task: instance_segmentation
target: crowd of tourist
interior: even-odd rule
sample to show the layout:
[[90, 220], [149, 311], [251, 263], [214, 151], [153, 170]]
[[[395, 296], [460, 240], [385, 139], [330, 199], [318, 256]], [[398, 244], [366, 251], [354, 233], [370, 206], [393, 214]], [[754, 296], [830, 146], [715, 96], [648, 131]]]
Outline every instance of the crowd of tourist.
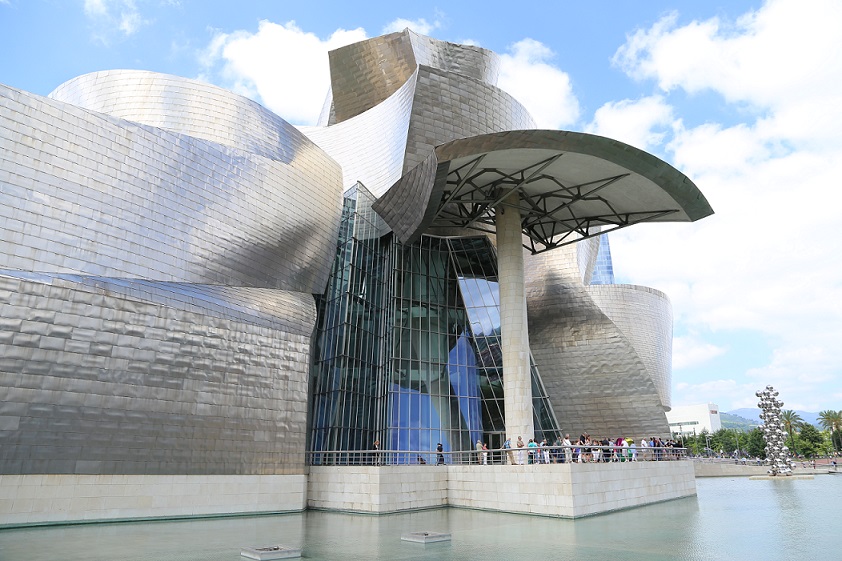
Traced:
[[607, 438], [592, 438], [588, 433], [583, 433], [576, 442], [571, 441], [569, 434], [558, 437], [551, 445], [545, 440], [530, 439], [525, 443], [520, 436], [514, 446], [508, 438], [503, 445], [507, 463], [515, 465], [561, 463], [629, 462], [644, 461], [657, 461], [677, 459], [682, 455], [678, 443], [671, 439], [662, 440], [658, 437], [641, 438], [637, 441], [631, 438], [620, 437], [615, 439]]

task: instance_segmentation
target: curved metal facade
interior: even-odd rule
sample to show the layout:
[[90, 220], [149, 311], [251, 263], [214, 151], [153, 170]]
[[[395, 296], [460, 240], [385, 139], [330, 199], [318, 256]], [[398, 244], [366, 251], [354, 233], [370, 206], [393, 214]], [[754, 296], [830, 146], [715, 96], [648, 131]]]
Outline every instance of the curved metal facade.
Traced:
[[272, 288], [313, 293], [321, 292], [326, 284], [341, 211], [341, 168], [293, 128], [292, 132], [304, 147], [287, 163], [204, 140], [122, 120], [4, 87], [0, 92], [5, 100], [2, 123], [6, 180], [0, 235], [11, 242], [0, 251], [0, 268], [190, 283]]
[[416, 84], [414, 79], [409, 79], [384, 101], [371, 109], [337, 124], [325, 127], [301, 127], [301, 131], [339, 162], [343, 170], [343, 184], [346, 189], [352, 188], [357, 182], [362, 183], [373, 195], [380, 196], [401, 178], [405, 148]]
[[[658, 160], [610, 140], [572, 133], [531, 130], [535, 124], [521, 104], [496, 86], [500, 59], [488, 50], [438, 41], [406, 31], [347, 46], [330, 54], [332, 82], [322, 127], [293, 127], [258, 104], [230, 92], [192, 80], [140, 71], [97, 72], [69, 80], [45, 98], [0, 85], [0, 328], [0, 385], [4, 393], [0, 423], [0, 473], [195, 474], [303, 473], [309, 405], [320, 404], [322, 441], [366, 447], [382, 428], [369, 422], [346, 425], [333, 397], [351, 404], [358, 389], [342, 386], [361, 367], [407, 376], [405, 385], [397, 378], [392, 398], [381, 387], [369, 393], [393, 408], [379, 414], [380, 423], [425, 434], [415, 444], [430, 445], [436, 433], [416, 407], [422, 383], [436, 381], [427, 413], [447, 402], [465, 418], [438, 415], [453, 431], [451, 448], [470, 446], [479, 435], [501, 437], [497, 361], [496, 331], [468, 338], [478, 310], [493, 319], [497, 303], [488, 289], [474, 307], [468, 303], [469, 286], [492, 287], [497, 269], [492, 245], [464, 232], [474, 221], [435, 221], [457, 171], [447, 166], [493, 150], [497, 172], [528, 151], [548, 150], [547, 138], [570, 153], [567, 160], [586, 163], [595, 155], [661, 188], [652, 201], [678, 201], [684, 218], [700, 218], [711, 210], [690, 181]], [[669, 407], [671, 317], [665, 296], [641, 287], [589, 286], [600, 252], [594, 239], [528, 259], [526, 277], [536, 414], [549, 435], [557, 432], [551, 404], [563, 430], [619, 435], [667, 432], [664, 409]], [[365, 233], [340, 231], [344, 190], [359, 183], [377, 199]], [[373, 279], [358, 261], [376, 245], [378, 282], [378, 311], [393, 315], [370, 323], [374, 293], [353, 292]], [[383, 340], [363, 350], [355, 333], [369, 329]], [[312, 359], [334, 370], [310, 384]], [[445, 297], [441, 318], [430, 315], [434, 297]], [[317, 310], [313, 295], [332, 303]], [[328, 355], [318, 342], [338, 345]], [[348, 325], [343, 336], [324, 335]], [[320, 312], [320, 336], [312, 341]], [[372, 410], [369, 401], [353, 410]]]
[[[499, 72], [499, 58], [495, 53], [478, 47], [450, 43], [419, 35], [407, 29], [402, 31], [345, 46], [329, 53], [331, 76], [331, 125], [354, 117], [380, 104], [393, 94], [414, 75], [419, 66], [437, 69], [448, 75], [460, 75], [490, 85], [496, 85]], [[452, 111], [452, 105], [445, 103]]]
[[672, 330], [671, 305], [663, 294], [648, 288], [623, 285], [584, 285], [583, 280], [598, 258], [598, 240], [592, 239], [590, 251], [582, 252], [574, 245], [527, 257], [526, 282], [531, 347], [562, 429], [573, 434], [588, 432], [594, 436], [644, 436], [669, 433], [664, 410], [669, 410]]
[[[316, 315], [312, 294], [324, 290], [335, 246], [341, 207], [341, 168], [294, 128], [232, 93], [173, 77], [121, 72], [81, 77], [55, 93], [136, 120], [132, 121], [0, 86], [0, 238], [0, 274], [3, 330], [0, 342], [0, 384], [4, 389], [4, 432], [0, 473], [205, 474], [303, 473], [310, 343]], [[212, 105], [225, 117], [214, 124], [199, 114]], [[266, 126], [245, 134], [238, 130], [257, 119]], [[182, 116], [178, 108], [186, 99], [200, 106]], [[143, 101], [150, 88], [155, 92], [146, 106]], [[143, 119], [169, 128], [142, 124]]]
[[170, 75], [134, 70], [113, 70], [90, 73], [74, 78], [60, 85], [48, 97], [89, 110], [232, 147], [257, 155], [289, 163], [301, 152], [312, 148], [312, 143], [291, 125], [255, 102], [213, 85]]

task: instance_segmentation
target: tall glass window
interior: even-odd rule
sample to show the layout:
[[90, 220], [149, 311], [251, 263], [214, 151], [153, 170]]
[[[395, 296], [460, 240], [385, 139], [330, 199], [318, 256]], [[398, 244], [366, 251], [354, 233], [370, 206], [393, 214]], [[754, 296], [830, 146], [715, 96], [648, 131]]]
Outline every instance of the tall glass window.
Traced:
[[[347, 193], [334, 269], [326, 293], [319, 298], [319, 319], [311, 412], [312, 450], [367, 450], [379, 439], [382, 450], [432, 452], [440, 441], [446, 451], [472, 450], [478, 439], [493, 448], [501, 447], [504, 439], [503, 378], [500, 339], [499, 293], [495, 250], [485, 236], [450, 238], [424, 236], [411, 246], [397, 242], [370, 207], [373, 199], [361, 185]], [[553, 441], [559, 429], [536, 367], [532, 364], [534, 418], [536, 437]], [[416, 455], [394, 456], [399, 461], [416, 461]]]
[[388, 267], [390, 260], [391, 242], [387, 227], [371, 208], [374, 197], [359, 185], [346, 192], [336, 256], [326, 292], [317, 299], [319, 311], [312, 384], [311, 433], [311, 450], [369, 450], [383, 427], [385, 387], [382, 373], [388, 332], [386, 327], [389, 320], [388, 301]]

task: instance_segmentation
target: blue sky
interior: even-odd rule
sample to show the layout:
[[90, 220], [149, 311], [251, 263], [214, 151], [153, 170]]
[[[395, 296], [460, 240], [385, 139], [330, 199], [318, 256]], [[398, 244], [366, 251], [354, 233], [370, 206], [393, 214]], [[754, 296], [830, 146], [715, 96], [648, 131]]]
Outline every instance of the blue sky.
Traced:
[[654, 287], [669, 294], [674, 307], [673, 405], [715, 402], [724, 410], [757, 406], [754, 391], [770, 383], [779, 389], [786, 408], [806, 410], [842, 409], [842, 217], [836, 208], [842, 197], [836, 166], [842, 159], [842, 43], [842, 4], [836, 0], [583, 2], [452, 2], [447, 5], [416, 3], [410, 9], [393, 2], [323, 2], [179, 0], [0, 0], [0, 82], [44, 96], [73, 76], [99, 70], [121, 68], [142, 69], [200, 79], [249, 95], [294, 124], [313, 124], [327, 90], [327, 49], [406, 27], [442, 40], [476, 44], [499, 53], [504, 61], [499, 85], [524, 103], [542, 127], [584, 131], [609, 136], [654, 153], [684, 171], [706, 195], [717, 214], [694, 224], [637, 226], [611, 235], [617, 281]]

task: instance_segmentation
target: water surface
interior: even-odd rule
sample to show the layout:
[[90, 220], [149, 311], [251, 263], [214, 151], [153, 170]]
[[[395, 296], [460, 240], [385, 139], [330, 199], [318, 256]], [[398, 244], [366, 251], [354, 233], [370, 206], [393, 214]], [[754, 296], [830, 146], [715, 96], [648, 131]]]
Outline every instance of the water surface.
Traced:
[[[842, 503], [842, 474], [817, 476], [812, 480], [753, 481], [746, 478], [706, 478], [697, 480], [698, 496], [577, 520], [568, 520], [448, 508], [385, 516], [352, 515], [323, 512], [253, 517], [46, 527], [0, 530], [0, 560], [5, 561], [141, 561], [160, 560], [183, 561], [239, 561], [240, 547], [281, 544], [303, 548], [304, 558], [316, 560], [465, 560], [574, 559], [578, 561], [667, 560], [676, 559], [706, 561], [739, 559], [788, 560], [807, 554], [822, 559], [840, 558], [838, 509]], [[426, 545], [400, 541], [400, 534], [413, 531], [432, 531], [452, 533], [452, 542]]]

